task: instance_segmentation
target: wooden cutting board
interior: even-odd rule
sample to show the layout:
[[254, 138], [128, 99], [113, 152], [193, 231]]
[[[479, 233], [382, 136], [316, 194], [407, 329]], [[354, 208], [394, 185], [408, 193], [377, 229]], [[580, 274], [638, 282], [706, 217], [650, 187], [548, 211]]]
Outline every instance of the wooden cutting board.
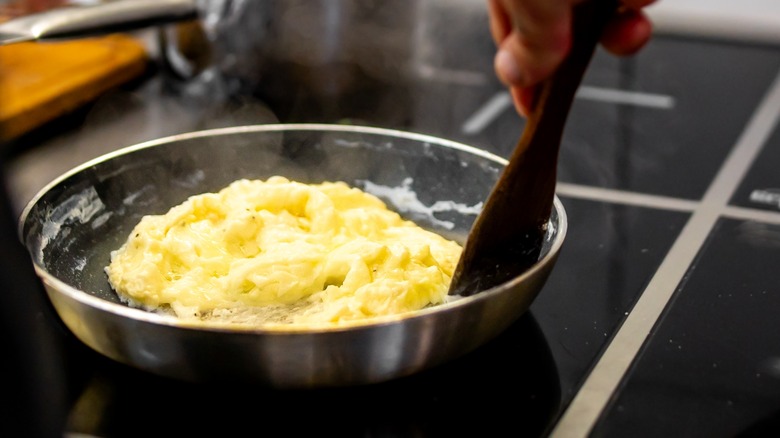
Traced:
[[32, 42], [0, 46], [0, 140], [13, 139], [38, 127], [93, 100], [105, 92], [141, 75], [146, 70], [148, 58], [144, 45], [132, 36], [117, 34], [108, 36], [56, 42]]

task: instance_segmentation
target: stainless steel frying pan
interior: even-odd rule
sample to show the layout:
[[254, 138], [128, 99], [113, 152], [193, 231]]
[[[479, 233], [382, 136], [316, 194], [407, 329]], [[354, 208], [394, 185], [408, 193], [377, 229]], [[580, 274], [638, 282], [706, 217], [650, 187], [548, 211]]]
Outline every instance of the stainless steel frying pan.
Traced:
[[485, 151], [434, 137], [370, 127], [307, 124], [246, 126], [183, 134], [124, 148], [75, 168], [49, 184], [26, 207], [20, 220], [20, 235], [45, 286], [47, 294], [65, 325], [84, 343], [109, 358], [155, 374], [194, 382], [252, 382], [279, 388], [303, 388], [364, 385], [410, 375], [467, 354], [504, 331], [528, 310], [553, 268], [566, 235], [567, 218], [557, 197], [539, 261], [523, 274], [493, 288], [439, 306], [349, 326], [314, 329], [208, 327], [186, 324], [174, 317], [139, 310], [122, 304], [110, 287], [104, 272], [111, 251], [119, 247], [143, 215], [163, 213], [192, 195], [217, 190], [240, 178], [266, 178], [275, 174], [308, 183], [337, 179], [370, 192], [372, 187], [385, 187], [378, 195], [403, 216], [444, 235], [463, 242], [481, 205], [507, 162]]

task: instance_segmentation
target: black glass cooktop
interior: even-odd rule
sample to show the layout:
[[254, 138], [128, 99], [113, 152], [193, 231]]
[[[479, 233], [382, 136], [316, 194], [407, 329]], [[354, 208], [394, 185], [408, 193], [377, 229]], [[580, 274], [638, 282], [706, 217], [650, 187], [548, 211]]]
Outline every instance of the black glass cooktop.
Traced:
[[[498, 338], [464, 358], [415, 376], [369, 387], [310, 391], [281, 391], [252, 387], [211, 387], [166, 380], [111, 362], [77, 342], [59, 323], [42, 294], [31, 300], [13, 290], [6, 299], [36, 317], [10, 321], [13, 338], [27, 346], [18, 361], [25, 370], [12, 384], [26, 397], [7, 413], [14, 419], [36, 418], [30, 429], [61, 429], [76, 436], [135, 436], [148, 432], [236, 434], [248, 430], [274, 434], [360, 436], [733, 436], [780, 432], [780, 127], [780, 47], [660, 34], [636, 57], [618, 59], [598, 50], [571, 111], [561, 150], [558, 193], [567, 211], [570, 229], [557, 266], [530, 311]], [[126, 145], [179, 132], [234, 124], [307, 121], [375, 125], [435, 135], [483, 148], [508, 158], [525, 124], [511, 109], [508, 95], [492, 75], [492, 45], [483, 20], [473, 20], [470, 26], [449, 30], [458, 53], [418, 59], [410, 73], [394, 80], [372, 81], [339, 96], [313, 97], [303, 89], [290, 91], [283, 97], [261, 90], [223, 100], [193, 93], [189, 86], [167, 78], [164, 70], [99, 99], [86, 108], [16, 142], [18, 152], [7, 166], [13, 206], [17, 209], [49, 180], [87, 159]]]

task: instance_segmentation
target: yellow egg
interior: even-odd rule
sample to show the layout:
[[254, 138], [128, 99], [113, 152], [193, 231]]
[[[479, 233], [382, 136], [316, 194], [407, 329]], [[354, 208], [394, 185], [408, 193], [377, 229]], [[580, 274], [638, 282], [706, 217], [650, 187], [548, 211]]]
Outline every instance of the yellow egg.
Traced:
[[241, 179], [218, 192], [194, 196], [162, 215], [152, 215], [142, 218], [121, 248], [113, 252], [106, 270], [110, 284], [125, 302], [147, 310], [172, 313], [181, 318], [247, 324], [333, 324], [413, 311], [445, 302], [452, 274], [462, 249], [459, 244], [422, 228], [392, 211], [378, 198], [342, 182], [305, 184], [274, 176], [264, 181]]

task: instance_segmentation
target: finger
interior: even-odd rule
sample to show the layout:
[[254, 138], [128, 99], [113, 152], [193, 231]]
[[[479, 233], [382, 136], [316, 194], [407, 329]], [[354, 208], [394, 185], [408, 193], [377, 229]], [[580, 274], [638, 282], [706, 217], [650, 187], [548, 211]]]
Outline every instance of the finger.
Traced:
[[571, 42], [571, 7], [568, 0], [542, 0], [540, 1], [518, 2], [507, 1], [501, 2], [511, 20], [511, 30], [499, 46], [495, 61], [495, 69], [501, 81], [510, 86], [530, 87], [551, 74], [568, 52]]
[[647, 6], [651, 4], [655, 3], [656, 0], [622, 0], [621, 3], [623, 6], [631, 9], [638, 10]]
[[642, 11], [630, 9], [622, 8], [616, 14], [610, 21], [605, 29], [601, 39], [601, 43], [605, 49], [614, 54], [620, 56], [624, 56], [634, 54], [639, 50], [650, 40], [652, 32], [652, 23]]
[[513, 87], [509, 89], [511, 93], [514, 106], [519, 115], [527, 118], [532, 111], [538, 90], [538, 86], [531, 87]]
[[498, 0], [488, 0], [488, 8], [490, 31], [494, 42], [498, 45], [508, 36], [511, 27], [510, 20], [505, 10]]
[[568, 22], [572, 5], [579, 1], [573, 0], [528, 0], [524, 1], [510, 0], [499, 0], [510, 18], [511, 26], [529, 40], [542, 46], [555, 44], [549, 41], [550, 37], [559, 36], [561, 28]]
[[571, 33], [571, 13], [573, 0], [540, 0], [518, 1], [507, 0], [505, 3], [509, 5], [507, 9], [511, 21], [512, 31], [517, 33], [518, 41], [529, 54], [535, 57], [543, 57], [549, 50], [556, 54], [569, 49]]

